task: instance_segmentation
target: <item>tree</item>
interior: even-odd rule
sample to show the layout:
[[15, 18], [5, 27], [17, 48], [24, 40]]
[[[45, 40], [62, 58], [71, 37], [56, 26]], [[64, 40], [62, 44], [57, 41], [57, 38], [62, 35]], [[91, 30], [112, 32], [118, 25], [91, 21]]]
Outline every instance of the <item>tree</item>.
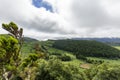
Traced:
[[15, 65], [16, 67], [16, 62], [18, 58], [19, 52], [18, 54], [19, 49], [18, 44], [18, 40], [12, 37], [7, 38], [3, 37], [1, 37], [0, 40], [0, 45], [1, 43], [0, 48], [0, 65], [2, 72], [1, 70], [1, 74], [3, 74], [7, 72], [8, 70], [8, 66], [14, 66]]
[[41, 53], [41, 48], [39, 44], [40, 43], [35, 43], [33, 47], [33, 49], [36, 51], [34, 52], [38, 54]]
[[[20, 61], [19, 57], [19, 53], [20, 53], [23, 42], [23, 38], [22, 33], [23, 35], [23, 30], [22, 28], [18, 29], [18, 26], [13, 22], [8, 23], [10, 24], [4, 24], [3, 22], [2, 27], [2, 28], [8, 31], [10, 36], [5, 37], [4, 35], [4, 37], [0, 37], [0, 68], [1, 66], [0, 71], [2, 72], [0, 72], [2, 76], [3, 80], [5, 78], [9, 78], [13, 75], [12, 74], [16, 72], [17, 70], [16, 71], [18, 64], [19, 66], [19, 59]], [[5, 75], [6, 74], [8, 75]]]
[[10, 24], [4, 24], [3, 22], [2, 27], [2, 28], [9, 32], [9, 36], [10, 35], [17, 39], [19, 43], [20, 47], [19, 48], [19, 52], [20, 52], [23, 42], [23, 28], [21, 28], [19, 29], [17, 25], [13, 22], [8, 23]]
[[35, 53], [39, 54], [43, 52], [44, 53], [48, 52], [47, 51], [47, 50], [42, 44], [41, 46], [38, 42], [34, 44], [33, 49], [35, 52]]

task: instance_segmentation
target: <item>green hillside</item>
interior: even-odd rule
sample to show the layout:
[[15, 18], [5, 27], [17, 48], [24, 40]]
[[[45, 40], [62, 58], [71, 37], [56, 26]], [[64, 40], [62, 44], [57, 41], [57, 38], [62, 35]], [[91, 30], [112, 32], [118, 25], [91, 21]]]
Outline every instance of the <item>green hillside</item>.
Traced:
[[[106, 80], [106, 78], [111, 79], [117, 78], [115, 79], [118, 80], [119, 80], [120, 76], [119, 78], [120, 73], [117, 73], [116, 70], [119, 72], [120, 70], [119, 63], [120, 61], [118, 60], [114, 60], [106, 59], [91, 57], [86, 57], [90, 60], [96, 62], [96, 63], [90, 63], [84, 61], [79, 59], [77, 59], [75, 55], [73, 55], [72, 51], [70, 52], [64, 51], [62, 48], [62, 50], [54, 48], [53, 47], [54, 44], [56, 44], [56, 41], [38, 41], [31, 38], [27, 38], [27, 40], [25, 39], [22, 49], [22, 56], [20, 57], [21, 59], [21, 63], [15, 70], [13, 65], [7, 65], [8, 71], [10, 66], [10, 70], [18, 72], [17, 73], [17, 75], [15, 75], [11, 78], [14, 80], [24, 80], [28, 78], [28, 74], [32, 78], [28, 80], [91, 80], [99, 78], [101, 80]], [[34, 52], [34, 50], [32, 54], [31, 51], [36, 43], [46, 47], [49, 55], [47, 59], [45, 58], [38, 58], [38, 57]], [[69, 47], [73, 45], [77, 48], [78, 43], [75, 43], [75, 41], [72, 41], [74, 44], [67, 46]], [[97, 62], [103, 60], [104, 60], [104, 63], [102, 64], [97, 63]], [[2, 35], [2, 36], [6, 37], [4, 36], [9, 37], [6, 35]], [[26, 74], [27, 72], [32, 72], [30, 73]], [[93, 42], [92, 43], [90, 42], [89, 44], [92, 44]], [[68, 42], [70, 41], [65, 40]], [[83, 42], [86, 43], [86, 42], [87, 41]], [[98, 45], [99, 44], [95, 45], [98, 46]], [[67, 77], [70, 76], [72, 77]], [[110, 76], [109, 78], [107, 77]], [[63, 45], [62, 43], [61, 45]], [[7, 41], [7, 38], [6, 39]], [[65, 46], [65, 43], [64, 44]], [[23, 57], [24, 56], [26, 57]], [[105, 72], [102, 72], [103, 71]], [[114, 76], [111, 76], [112, 75]]]
[[37, 42], [39, 41], [33, 38], [28, 37], [24, 37], [24, 42]]
[[72, 52], [76, 54], [77, 55], [90, 56], [95, 57], [99, 57], [114, 58], [120, 58], [120, 51], [117, 49], [103, 43], [95, 41], [80, 40], [79, 41], [77, 40], [56, 40], [53, 45], [54, 48], [56, 48]]

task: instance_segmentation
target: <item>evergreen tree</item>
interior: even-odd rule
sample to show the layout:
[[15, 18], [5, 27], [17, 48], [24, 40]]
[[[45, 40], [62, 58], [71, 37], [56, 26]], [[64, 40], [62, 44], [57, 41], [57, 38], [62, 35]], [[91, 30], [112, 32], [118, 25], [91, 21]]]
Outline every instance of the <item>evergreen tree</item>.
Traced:
[[3, 29], [7, 30], [8, 31], [10, 36], [4, 37], [0, 37], [0, 71], [1, 71], [0, 73], [3, 79], [5, 78], [6, 79], [11, 77], [12, 75], [13, 74], [17, 72], [17, 68], [19, 64], [20, 60], [19, 55], [23, 42], [23, 38], [22, 33], [23, 35], [23, 30], [22, 28], [18, 29], [18, 27], [15, 23], [11, 22], [8, 24], [2, 24]]
[[21, 28], [19, 29], [17, 25], [13, 22], [8, 23], [10, 24], [4, 24], [3, 22], [2, 27], [2, 28], [9, 32], [9, 36], [10, 35], [17, 39], [19, 43], [20, 48], [19, 46], [19, 52], [20, 52], [23, 42], [23, 29]]

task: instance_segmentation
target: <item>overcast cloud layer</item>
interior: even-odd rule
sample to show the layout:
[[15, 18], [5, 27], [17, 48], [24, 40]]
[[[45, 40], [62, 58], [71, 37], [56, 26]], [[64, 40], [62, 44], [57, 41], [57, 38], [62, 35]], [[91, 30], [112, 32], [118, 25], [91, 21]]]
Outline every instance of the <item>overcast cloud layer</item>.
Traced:
[[[32, 2], [32, 0], [0, 0], [0, 24], [3, 23], [8, 23], [11, 21], [13, 21], [21, 27], [25, 28], [24, 29], [24, 35], [27, 36], [39, 39], [43, 39], [62, 38], [67, 37], [65, 38], [76, 37], [120, 37], [120, 0], [43, 0], [44, 6], [38, 7], [40, 8], [36, 7], [35, 6]], [[0, 28], [0, 33], [5, 33], [7, 32]], [[47, 8], [48, 4], [51, 9]], [[40, 1], [42, 0], [38, 0]]]

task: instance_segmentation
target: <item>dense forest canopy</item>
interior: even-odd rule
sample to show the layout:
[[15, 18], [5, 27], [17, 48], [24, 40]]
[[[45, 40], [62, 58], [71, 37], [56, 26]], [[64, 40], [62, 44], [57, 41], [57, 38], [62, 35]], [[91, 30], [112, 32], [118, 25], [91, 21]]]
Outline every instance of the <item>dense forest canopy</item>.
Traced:
[[53, 45], [53, 47], [60, 49], [69, 51], [79, 55], [79, 54], [82, 55], [87, 56], [100, 57], [115, 58], [117, 57], [120, 58], [120, 51], [110, 46], [100, 42], [95, 41], [81, 40], [56, 40]]

